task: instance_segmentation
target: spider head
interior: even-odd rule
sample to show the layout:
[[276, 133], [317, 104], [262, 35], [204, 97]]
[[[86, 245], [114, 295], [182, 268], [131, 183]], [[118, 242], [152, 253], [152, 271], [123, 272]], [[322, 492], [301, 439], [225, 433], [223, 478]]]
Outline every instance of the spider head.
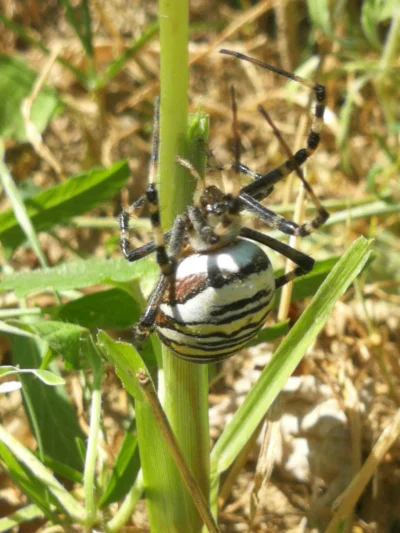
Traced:
[[234, 240], [239, 235], [240, 227], [240, 206], [238, 198], [230, 194], [225, 194], [217, 186], [209, 186], [203, 190], [200, 197], [197, 205], [201, 209], [204, 219], [213, 232], [213, 236], [207, 242], [201, 239], [203, 243], [196, 242], [195, 247], [198, 250], [208, 250], [225, 246]]
[[238, 216], [240, 209], [240, 205], [237, 198], [230, 194], [224, 194], [217, 186], [208, 186], [203, 192], [200, 198], [200, 202], [199, 202], [205, 216], [208, 217], [212, 215], [215, 217], [222, 218], [225, 216]]

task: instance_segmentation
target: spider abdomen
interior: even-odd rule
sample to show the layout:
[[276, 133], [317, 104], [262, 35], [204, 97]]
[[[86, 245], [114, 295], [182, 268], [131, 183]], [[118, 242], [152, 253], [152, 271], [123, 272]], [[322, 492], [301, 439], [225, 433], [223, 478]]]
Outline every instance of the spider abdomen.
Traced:
[[213, 252], [193, 254], [183, 259], [178, 263], [172, 284], [166, 291], [160, 304], [156, 319], [156, 329], [163, 343], [179, 356], [192, 361], [205, 363], [217, 361], [233, 354], [245, 346], [263, 325], [271, 307], [275, 289], [275, 280], [271, 264], [265, 252], [257, 245], [247, 240], [238, 239], [233, 243]]

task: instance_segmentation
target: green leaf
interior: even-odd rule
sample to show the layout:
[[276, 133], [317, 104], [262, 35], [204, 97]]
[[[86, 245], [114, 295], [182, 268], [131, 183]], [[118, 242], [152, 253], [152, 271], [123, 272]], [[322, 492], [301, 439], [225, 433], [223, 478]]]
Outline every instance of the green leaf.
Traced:
[[20, 508], [14, 513], [4, 518], [0, 518], [0, 532], [2, 533], [16, 527], [20, 524], [31, 521], [35, 519], [42, 519], [44, 516], [44, 514], [37, 505], [32, 504], [24, 507]]
[[46, 370], [36, 369], [22, 369], [9, 365], [0, 367], [0, 378], [7, 377], [11, 375], [16, 375], [26, 373], [30, 373], [34, 375], [44, 383], [49, 386], [54, 386], [65, 385], [65, 380], [59, 376], [56, 375], [52, 372]]
[[58, 476], [60, 476], [66, 480], [72, 481], [73, 483], [82, 484], [83, 480], [82, 472], [69, 466], [62, 462], [58, 461], [51, 457], [44, 455], [44, 464]]
[[[32, 222], [36, 231], [44, 231], [72, 217], [86, 212], [115, 195], [124, 185], [130, 174], [129, 167], [124, 160], [105, 170], [93, 170], [88, 173], [69, 178], [66, 182], [41, 192], [25, 202], [26, 211]], [[14, 249], [24, 240], [25, 236], [12, 210], [0, 214], [0, 239], [4, 248]]]
[[[1, 441], [4, 440], [0, 438], [0, 456], [8, 476], [21, 490], [30, 500], [36, 504], [50, 520], [52, 517], [52, 513], [50, 508], [50, 504], [46, 488], [41, 484], [24, 464], [19, 462], [13, 453], [12, 446], [10, 449]], [[1, 425], [0, 427], [0, 433], [5, 430]]]
[[14, 325], [6, 323], [8, 322], [0, 321], [0, 331], [1, 331], [6, 334], [10, 334], [19, 335], [27, 337], [32, 337], [35, 335], [31, 332]]
[[[63, 387], [48, 387], [33, 376], [21, 375], [20, 379], [23, 386], [23, 396], [25, 408], [33, 431], [37, 440], [42, 446], [41, 451], [57, 460], [77, 469], [82, 469], [82, 463], [76, 448], [75, 439], [79, 438], [84, 439], [85, 437], [79, 425], [75, 410], [72, 406]], [[47, 346], [41, 341], [24, 337], [9, 335], [12, 351], [12, 360], [15, 365], [23, 369], [39, 368]]]
[[87, 329], [77, 325], [57, 321], [41, 320], [29, 325], [30, 329], [39, 337], [47, 343], [55, 354], [61, 354], [68, 369], [80, 369], [88, 367], [87, 354], [87, 346], [85, 341], [88, 339], [89, 333]]
[[392, 17], [395, 9], [398, 5], [398, 0], [364, 0], [361, 13], [361, 26], [368, 41], [375, 49], [379, 50], [383, 47], [379, 33], [379, 23], [380, 23]]
[[54, 318], [65, 322], [76, 323], [89, 329], [100, 328], [98, 329], [121, 328], [126, 328], [137, 322], [141, 314], [141, 310], [139, 306], [128, 292], [118, 288], [98, 292], [84, 296], [82, 298], [69, 302], [58, 309], [55, 314]]
[[132, 427], [126, 433], [120, 448], [111, 472], [111, 475], [104, 492], [99, 502], [99, 507], [103, 508], [114, 502], [123, 498], [131, 488], [136, 478], [140, 468], [140, 462], [137, 438], [131, 433]]
[[115, 366], [117, 374], [122, 382], [126, 391], [139, 402], [143, 402], [144, 400], [142, 391], [137, 379], [136, 374], [139, 370], [147, 367], [134, 347], [126, 343], [113, 341], [105, 332], [100, 331], [98, 335], [98, 345], [105, 357]]
[[264, 342], [271, 342], [287, 334], [290, 328], [289, 325], [289, 321], [284, 321], [286, 322], [281, 322], [270, 326], [261, 330], [252, 340], [246, 347], [254, 346]]
[[116, 76], [120, 71], [129, 59], [136, 55], [139, 50], [148, 42], [159, 29], [159, 23], [157, 21], [147, 28], [138, 39], [135, 38], [127, 48], [114, 60], [110, 64], [107, 68], [106, 74], [103, 77], [99, 82], [96, 88], [102, 87], [112, 78]]
[[332, 28], [330, 19], [330, 15], [329, 0], [307, 0], [308, 7], [310, 16], [313, 23], [316, 26], [321, 30], [327, 35], [332, 35]]
[[337, 262], [339, 258], [333, 257], [316, 263], [312, 271], [306, 275], [296, 279], [293, 285], [293, 289], [291, 301], [301, 301], [308, 297], [313, 296], [334, 266]]
[[42, 250], [37, 236], [27, 212], [19, 190], [16, 185], [3, 160], [4, 152], [0, 156], [0, 176], [3, 187], [11, 203], [13, 211], [21, 229], [28, 240], [29, 243], [36, 255], [39, 259], [42, 267], [47, 266], [46, 258]]
[[81, 524], [85, 521], [85, 512], [78, 501], [73, 498], [69, 493], [37, 458], [25, 447], [12, 436], [6, 432], [6, 430], [0, 425], [0, 442], [5, 446], [24, 468], [32, 474], [32, 479], [36, 480], [42, 487], [49, 491], [51, 495], [61, 506], [65, 511], [69, 518]]
[[79, 13], [79, 17], [76, 17], [73, 7], [69, 0], [61, 0], [66, 12], [66, 18], [71, 27], [75, 30], [76, 34], [80, 41], [86, 54], [91, 58], [93, 55], [92, 36], [91, 27], [91, 20], [88, 5], [88, 0], [83, 0], [80, 6], [74, 8], [81, 13]]
[[230, 466], [265, 415], [268, 409], [301, 359], [324, 325], [335, 303], [343, 294], [356, 277], [366, 263], [370, 254], [370, 244], [365, 238], [359, 238], [335, 266], [325, 281], [321, 286], [309, 306], [277, 349], [272, 360], [262, 373], [260, 378], [221, 435], [212, 452], [212, 470], [215, 477]]
[[[0, 137], [7, 138], [11, 138], [24, 143], [27, 140], [23, 118], [21, 114], [21, 106], [22, 102], [31, 92], [35, 81], [38, 75], [32, 70], [22, 61], [8, 56], [4, 54], [0, 54], [0, 99], [1, 103], [0, 110]], [[60, 101], [55, 90], [44, 86], [32, 106], [31, 118], [38, 131], [42, 132], [46, 127], [54, 112], [60, 104]]]
[[[136, 350], [129, 344], [114, 341], [104, 332], [99, 332], [98, 337], [98, 344], [107, 359], [116, 366], [116, 371], [128, 393], [135, 398], [135, 409], [140, 456], [145, 487], [164, 487], [166, 490], [150, 490], [147, 496], [147, 505], [162, 510], [165, 523], [171, 523], [177, 509], [182, 503], [182, 496], [176, 498], [173, 486], [180, 475], [171, 457], [167, 446], [161, 434], [150, 407], [144, 399], [141, 387], [136, 376], [138, 371], [147, 367]], [[160, 528], [156, 530], [164, 532], [165, 528]], [[179, 527], [176, 531], [182, 531]]]
[[43, 269], [28, 272], [5, 275], [0, 284], [0, 291], [13, 290], [16, 296], [20, 298], [25, 296], [34, 291], [46, 290], [50, 288], [57, 291], [62, 291], [87, 287], [98, 284], [111, 284], [136, 280], [146, 281], [153, 284], [158, 271], [157, 263], [150, 260], [143, 260], [133, 263], [129, 263], [124, 259], [117, 259], [97, 259], [81, 260], [62, 264], [53, 268]]

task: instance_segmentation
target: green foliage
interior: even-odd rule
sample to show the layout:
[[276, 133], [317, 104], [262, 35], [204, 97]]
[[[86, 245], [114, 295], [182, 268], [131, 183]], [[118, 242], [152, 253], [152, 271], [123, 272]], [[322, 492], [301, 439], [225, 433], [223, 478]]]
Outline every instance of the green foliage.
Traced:
[[[21, 107], [23, 100], [29, 96], [38, 75], [21, 60], [13, 58], [4, 54], [0, 54], [0, 99], [1, 103], [0, 110], [0, 138], [6, 139], [11, 138], [20, 142], [23, 142], [27, 140], [25, 125], [21, 112]], [[39, 132], [43, 132], [51, 118], [57, 109], [60, 109], [61, 103], [60, 99], [56, 91], [48, 87], [44, 87], [40, 92], [38, 96], [33, 103], [31, 113], [31, 120]]]
[[111, 259], [91, 259], [74, 261], [51, 268], [39, 269], [33, 271], [17, 273], [6, 275], [0, 283], [0, 291], [13, 290], [18, 297], [22, 298], [35, 291], [43, 291], [50, 288], [57, 291], [63, 291], [88, 287], [99, 284], [116, 284], [140, 279], [144, 283], [154, 280], [157, 273], [157, 266], [154, 261], [146, 260], [130, 264], [126, 260], [119, 258]]
[[[38, 444], [36, 456], [0, 427], [0, 457], [9, 477], [33, 503], [0, 523], [0, 532], [39, 516], [63, 527], [80, 525], [87, 530], [119, 531], [127, 521], [146, 487], [152, 531], [174, 531], [175, 524], [193, 525], [195, 533], [202, 528], [191, 497], [171, 456], [153, 411], [145, 400], [137, 374], [146, 367], [154, 383], [166, 376], [166, 409], [185, 455], [205, 493], [213, 486], [212, 503], [215, 509], [220, 476], [240, 454], [246, 442], [324, 324], [334, 304], [354, 280], [368, 260], [371, 244], [360, 238], [341, 259], [328, 249], [311, 273], [294, 281], [293, 302], [313, 297], [312, 303], [293, 327], [287, 320], [264, 329], [251, 341], [252, 346], [286, 337], [278, 348], [274, 358], [221, 435], [212, 452], [211, 480], [208, 472], [209, 438], [206, 408], [207, 368], [183, 363], [169, 354], [161, 362], [159, 342], [153, 335], [138, 352], [131, 344], [119, 341], [120, 336], [131, 340], [131, 326], [137, 321], [159, 271], [153, 257], [131, 264], [120, 258], [90, 258], [64, 262], [48, 268], [37, 232], [54, 233], [58, 227], [114, 198], [126, 184], [131, 171], [124, 160], [106, 169], [91, 169], [45, 189], [24, 201], [20, 190], [3, 162], [0, 167], [3, 186], [13, 208], [0, 214], [0, 238], [5, 254], [15, 253], [27, 239], [43, 268], [15, 273], [7, 264], [0, 282], [0, 292], [11, 292], [19, 308], [2, 310], [0, 330], [10, 341], [12, 364], [0, 370], [0, 377], [18, 379], [31, 430]], [[330, 78], [342, 78], [347, 89], [334, 97], [344, 98], [335, 132], [343, 165], [349, 167], [348, 147], [352, 125], [363, 91], [373, 88], [384, 113], [389, 136], [400, 131], [393, 110], [395, 88], [393, 82], [398, 48], [399, 16], [394, 13], [395, 0], [364, 0], [357, 25], [343, 2], [307, 0], [313, 33], [322, 32], [329, 42], [337, 47], [338, 66]], [[174, 163], [176, 153], [189, 158], [203, 175], [207, 156], [201, 145], [208, 135], [208, 118], [201, 110], [187, 120], [187, 71], [181, 67], [187, 63], [187, 52], [164, 34], [163, 78], [161, 167], [162, 221], [167, 227], [191, 197], [195, 184], [188, 172]], [[79, 40], [85, 57], [79, 69], [62, 57], [56, 60], [70, 71], [98, 105], [101, 117], [106, 117], [107, 86], [126, 64], [159, 30], [158, 22], [148, 27], [100, 71], [96, 64], [89, 1], [83, 0], [77, 8], [68, 0], [62, 0], [65, 16]], [[398, 170], [399, 156], [390, 138], [376, 132], [374, 139], [389, 165], [374, 165], [366, 177], [371, 200], [362, 205], [333, 214], [326, 227], [357, 219], [398, 212], [398, 206], [390, 189], [391, 179]], [[27, 140], [19, 106], [30, 93], [37, 75], [20, 60], [1, 54], [0, 98], [4, 103], [0, 111], [0, 137], [22, 142]], [[99, 455], [102, 422], [101, 389], [104, 378], [102, 357], [112, 364], [133, 404], [127, 420], [120, 421], [126, 433], [115, 457], [107, 463]], [[385, 229], [378, 234], [378, 259], [367, 272], [373, 280], [399, 276], [395, 236]], [[31, 118], [42, 133], [57, 110], [65, 111], [60, 93], [45, 86], [34, 103]], [[90, 429], [83, 433], [76, 410], [65, 388], [68, 372], [79, 372]], [[0, 20], [24, 42], [48, 54], [48, 48], [25, 28], [0, 14]], [[50, 306], [31, 314], [30, 300], [51, 291], [55, 297]], [[308, 77], [318, 62], [315, 56], [297, 70]], [[73, 497], [65, 481], [83, 485]], [[98, 228], [108, 228], [105, 219], [98, 218]], [[116, 251], [112, 238], [108, 237], [110, 253]], [[342, 23], [347, 33], [343, 37], [337, 30]], [[117, 512], [109, 505], [120, 501]], [[188, 28], [177, 26], [184, 36]], [[182, 58], [176, 60], [177, 48]]]
[[250, 391], [245, 401], [236, 413], [231, 422], [227, 425], [212, 452], [213, 466], [214, 475], [220, 474], [231, 465], [264, 416], [266, 411], [278, 394], [325, 323], [335, 303], [354, 280], [366, 263], [371, 252], [371, 244], [363, 238], [359, 238], [334, 267], [315, 295], [311, 303], [281, 344], [275, 353], [273, 359], [265, 369], [254, 387]]
[[[31, 427], [40, 446], [41, 452], [57, 460], [77, 469], [82, 468], [82, 461], [77, 451], [75, 440], [85, 438], [76, 418], [74, 410], [67, 395], [60, 387], [50, 387], [33, 376], [24, 374], [19, 377], [22, 383], [23, 398]], [[13, 357], [13, 364], [22, 368], [40, 368], [47, 352], [47, 344], [38, 338], [28, 338], [16, 335], [9, 336]], [[67, 344], [71, 350], [71, 343], [67, 340]], [[56, 344], [60, 345], [57, 338]]]
[[[49, 229], [74, 216], [84, 213], [110, 198], [121, 190], [129, 176], [129, 169], [125, 161], [114, 164], [110, 169], [102, 170], [95, 170], [73, 177], [62, 183], [39, 193], [25, 202], [26, 211], [36, 230], [41, 231]], [[12, 209], [0, 214], [0, 238], [5, 249], [14, 250], [24, 240], [24, 234]]]

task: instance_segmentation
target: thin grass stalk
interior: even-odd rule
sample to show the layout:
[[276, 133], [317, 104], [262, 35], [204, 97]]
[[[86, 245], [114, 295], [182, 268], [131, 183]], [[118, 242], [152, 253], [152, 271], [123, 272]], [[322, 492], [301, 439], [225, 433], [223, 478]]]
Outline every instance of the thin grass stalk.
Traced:
[[[198, 148], [195, 143], [188, 147], [186, 140], [188, 121], [188, 60], [189, 8], [187, 0], [160, 0], [159, 5], [161, 64], [160, 82], [161, 86], [160, 145], [159, 181], [162, 221], [164, 229], [171, 228], [176, 216], [184, 211], [185, 207], [192, 202], [195, 183], [185, 170], [175, 163], [176, 155], [190, 158], [196, 164], [192, 157]], [[189, 363], [180, 360], [163, 347], [164, 389], [163, 404], [172, 428], [191, 471], [198, 482], [207, 502], [209, 501], [209, 440], [207, 406], [208, 383], [206, 366]], [[161, 489], [168, 491], [172, 501], [179, 502], [174, 508], [176, 532], [200, 532], [202, 528], [202, 521], [198, 513], [177, 469], [174, 469], [175, 475], [169, 479], [169, 485]]]

